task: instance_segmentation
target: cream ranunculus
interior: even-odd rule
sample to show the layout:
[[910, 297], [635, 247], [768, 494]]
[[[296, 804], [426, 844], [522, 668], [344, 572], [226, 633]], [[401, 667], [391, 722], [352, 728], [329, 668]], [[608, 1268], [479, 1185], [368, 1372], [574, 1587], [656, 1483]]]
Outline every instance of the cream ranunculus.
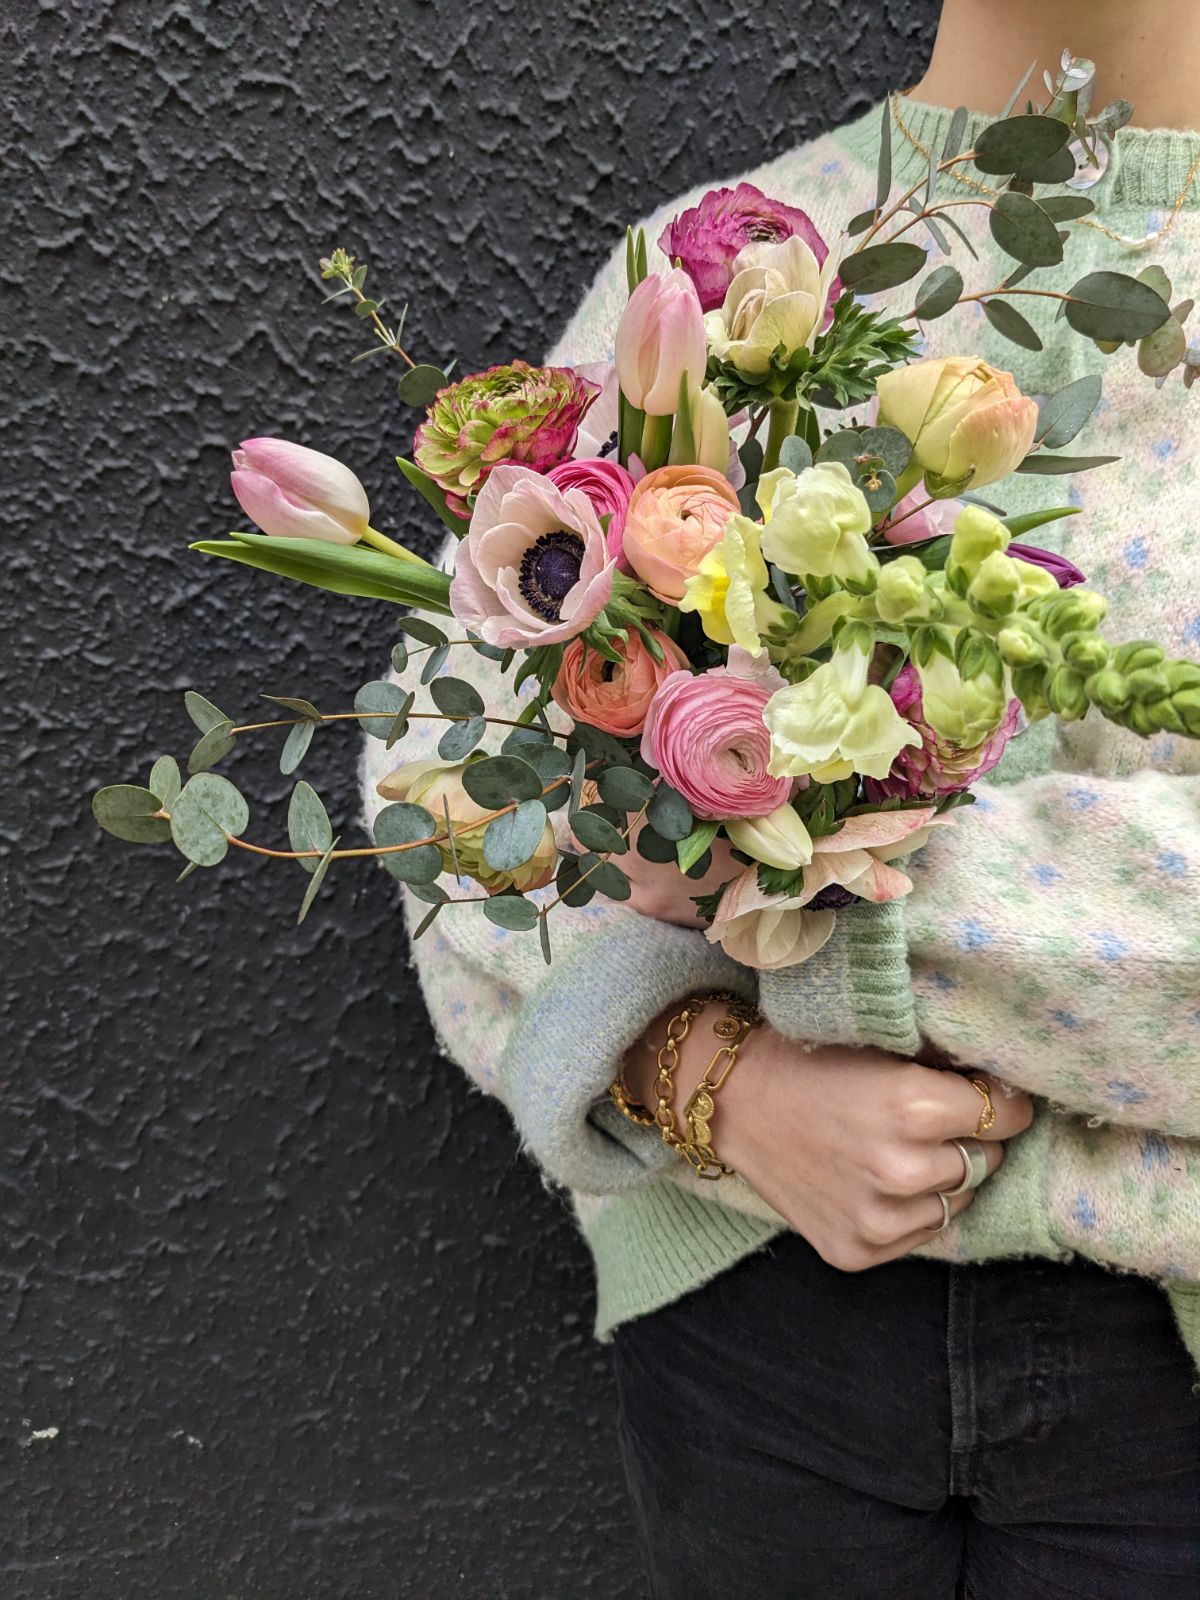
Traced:
[[876, 385], [879, 399], [878, 424], [898, 428], [912, 443], [915, 463], [944, 483], [970, 483], [974, 488], [990, 484], [1010, 473], [1029, 451], [1037, 424], [1037, 405], [1020, 391], [1011, 374], [971, 357], [951, 357], [911, 363], [882, 376]]
[[765, 520], [761, 540], [763, 555], [786, 573], [802, 576], [833, 577], [853, 588], [870, 588], [880, 566], [866, 539], [873, 523], [869, 504], [842, 462], [822, 462], [797, 474], [782, 466], [761, 476], [755, 495]]
[[785, 803], [763, 817], [730, 819], [725, 824], [725, 831], [734, 847], [759, 862], [785, 871], [805, 866], [812, 860], [813, 842], [807, 828], [792, 804]]
[[822, 266], [808, 244], [797, 235], [780, 242], [757, 242], [745, 247], [734, 262], [737, 269], [720, 309], [708, 313], [704, 320], [709, 349], [719, 360], [728, 360], [749, 377], [767, 374], [772, 353], [782, 344], [786, 356], [810, 346], [824, 321], [829, 288], [838, 267], [832, 252]]
[[856, 773], [879, 779], [885, 778], [901, 749], [921, 743], [919, 734], [899, 715], [886, 689], [868, 682], [869, 655], [852, 642], [837, 648], [829, 662], [818, 667], [807, 679], [777, 691], [768, 702], [763, 714], [773, 744], [769, 772], [784, 776], [810, 776], [820, 782], [837, 782]]
[[742, 965], [763, 971], [779, 970], [805, 961], [822, 948], [834, 931], [837, 916], [833, 910], [808, 910], [794, 896], [765, 894], [757, 885], [757, 867], [749, 867], [728, 885], [723, 894], [711, 926], [705, 930], [708, 941], [720, 944], [728, 956]]

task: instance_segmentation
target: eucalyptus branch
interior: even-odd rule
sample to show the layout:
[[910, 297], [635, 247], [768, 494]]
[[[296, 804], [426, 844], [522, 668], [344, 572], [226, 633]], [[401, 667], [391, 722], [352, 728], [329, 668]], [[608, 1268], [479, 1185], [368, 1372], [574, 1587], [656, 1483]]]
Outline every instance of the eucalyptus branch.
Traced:
[[[307, 716], [299, 716], [289, 719], [280, 719], [233, 727], [227, 730], [229, 736], [250, 732], [290, 726], [305, 722], [329, 723], [344, 720], [362, 721], [381, 718], [395, 721], [397, 713], [393, 711], [372, 712], [368, 711], [349, 711], [340, 713], [320, 714], [318, 718]], [[450, 722], [458, 722], [474, 720], [470, 714], [452, 714], [437, 712], [411, 712], [406, 713], [406, 720], [440, 720]], [[516, 728], [529, 726], [515, 719], [508, 719], [481, 714], [479, 719], [494, 725]], [[556, 733], [555, 737], [567, 737]]]
[[[903, 209], [928, 180], [928, 176], [925, 172], [912, 187], [902, 195], [895, 204], [882, 210], [880, 215], [865, 233], [850, 255], [860, 253], [883, 227]], [[973, 161], [975, 157], [974, 149], [938, 163], [935, 171], [939, 174], [964, 161]]]
[[[363, 292], [362, 287], [368, 270], [365, 265], [355, 267], [355, 259], [342, 249], [336, 248], [331, 257], [321, 259], [320, 264], [323, 279], [341, 281], [344, 287], [327, 298], [333, 300], [347, 293], [352, 294], [356, 302], [355, 312], [371, 322], [383, 348], [398, 354], [412, 369], [417, 365], [399, 343], [407, 310], [406, 306], [395, 331], [386, 326], [378, 314], [378, 309], [384, 302], [370, 300]], [[370, 307], [365, 313], [359, 308]]]

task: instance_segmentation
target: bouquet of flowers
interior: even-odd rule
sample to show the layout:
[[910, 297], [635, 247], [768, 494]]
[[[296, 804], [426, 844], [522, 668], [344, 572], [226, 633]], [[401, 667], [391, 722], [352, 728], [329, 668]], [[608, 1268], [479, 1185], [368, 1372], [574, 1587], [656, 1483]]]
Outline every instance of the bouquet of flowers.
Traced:
[[[334, 863], [374, 856], [430, 908], [422, 924], [470, 904], [503, 929], [538, 933], [548, 961], [552, 910], [631, 893], [621, 859], [632, 849], [695, 880], [709, 872], [718, 839], [731, 871], [715, 892], [696, 900], [709, 932], [737, 960], [766, 970], [805, 960], [824, 944], [840, 909], [902, 896], [912, 885], [897, 863], [965, 802], [1023, 720], [1103, 716], [1136, 732], [1200, 736], [1200, 664], [1168, 659], [1153, 640], [1112, 644], [1101, 632], [1107, 603], [1068, 562], [1022, 540], [1071, 506], [1010, 518], [990, 498], [1007, 473], [1079, 473], [1114, 458], [1063, 455], [1100, 400], [1100, 379], [1087, 376], [1036, 402], [974, 355], [917, 360], [921, 324], [974, 301], [999, 333], [1032, 350], [1041, 338], [1013, 303], [1055, 307], [1072, 330], [1110, 353], [1134, 344], [1141, 369], [1160, 384], [1179, 366], [1189, 387], [1200, 365], [1163, 271], [1093, 272], [1064, 289], [1051, 286], [1071, 225], [1093, 208], [1084, 194], [1039, 193], [1095, 158], [1131, 109], [1120, 103], [1088, 116], [1089, 65], [1067, 57], [1044, 106], [1011, 106], [964, 151], [965, 110], [916, 186], [895, 194], [885, 114], [875, 204], [827, 242], [805, 214], [746, 185], [712, 192], [664, 228], [653, 263], [642, 232], [627, 235], [628, 294], [611, 365], [573, 369], [513, 362], [463, 377], [413, 361], [365, 287], [367, 268], [339, 249], [321, 263], [322, 275], [375, 332], [370, 354], [402, 359], [399, 399], [424, 413], [400, 470], [456, 540], [445, 571], [373, 529], [365, 490], [349, 468], [304, 446], [260, 437], [234, 451], [233, 493], [258, 529], [194, 548], [336, 593], [371, 597], [397, 608], [392, 663], [415, 687], [379, 680], [359, 688], [352, 711], [325, 712], [299, 696], [269, 695], [282, 715], [242, 726], [195, 692], [185, 698], [200, 735], [183, 774], [169, 755], [156, 761], [146, 784], [102, 788], [93, 803], [99, 824], [125, 841], [173, 844], [192, 870], [217, 866], [232, 848], [291, 859], [308, 875], [302, 918]], [[398, 752], [370, 843], [343, 845], [318, 794], [301, 779], [290, 796], [287, 850], [246, 838], [250, 807], [232, 780], [212, 770], [255, 730], [282, 729], [281, 771], [296, 772], [318, 728], [353, 721]], [[928, 258], [969, 243], [938, 183], [949, 170], [973, 167], [1001, 187], [975, 203], [1013, 268], [1000, 283], [968, 292], [958, 266]], [[495, 718], [477, 687], [454, 673], [452, 651], [471, 651], [517, 690], [519, 715]], [[401, 761], [411, 723], [444, 721], [437, 760]], [[898, 311], [877, 297], [902, 290]]]

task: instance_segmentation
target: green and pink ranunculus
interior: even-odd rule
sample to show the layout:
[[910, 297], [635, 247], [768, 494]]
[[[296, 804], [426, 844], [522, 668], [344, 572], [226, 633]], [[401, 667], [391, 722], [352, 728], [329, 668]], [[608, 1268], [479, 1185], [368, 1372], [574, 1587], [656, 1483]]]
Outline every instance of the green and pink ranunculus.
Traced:
[[449, 507], [465, 519], [470, 513], [468, 498], [480, 493], [491, 471], [501, 463], [520, 463], [540, 473], [573, 455], [580, 422], [599, 392], [599, 386], [568, 367], [532, 366], [520, 359], [468, 377], [440, 391], [415, 434], [413, 456], [417, 465], [445, 491]]

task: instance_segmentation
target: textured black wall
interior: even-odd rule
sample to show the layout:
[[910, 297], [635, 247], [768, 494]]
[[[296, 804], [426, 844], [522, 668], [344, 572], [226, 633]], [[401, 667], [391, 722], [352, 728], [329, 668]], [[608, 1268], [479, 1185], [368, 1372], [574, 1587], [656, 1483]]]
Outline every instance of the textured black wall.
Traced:
[[[378, 609], [299, 591], [187, 554], [186, 539], [236, 525], [225, 477], [229, 444], [252, 432], [298, 437], [351, 461], [367, 482], [381, 527], [405, 530], [414, 503], [387, 464], [411, 427], [380, 364], [347, 365], [362, 336], [350, 317], [319, 309], [311, 262], [336, 241], [370, 261], [392, 297], [412, 300], [411, 341], [422, 355], [479, 364], [543, 350], [627, 220], [700, 178], [734, 172], [864, 109], [888, 84], [917, 77], [931, 37], [933, 0], [612, 1], [316, 0], [8, 0], [0, 31], [6, 138], [2, 196], [6, 272], [4, 536], [4, 1068], [0, 1110], [0, 1600], [365, 1600], [406, 1595], [619, 1600], [642, 1592], [625, 1528], [605, 1354], [590, 1343], [590, 1272], [562, 1207], [518, 1161], [504, 1117], [439, 1060], [405, 958], [389, 880], [344, 872], [302, 929], [293, 927], [300, 874], [239, 862], [176, 887], [172, 853], [140, 853], [97, 833], [87, 805], [95, 785], [142, 776], [157, 753], [191, 746], [179, 691], [192, 685], [236, 713], [265, 688], [338, 703], [383, 660]], [[309, 773], [343, 821], [353, 817], [349, 735], [321, 740]], [[239, 782], [281, 826], [285, 784], [269, 750], [238, 755]]]

